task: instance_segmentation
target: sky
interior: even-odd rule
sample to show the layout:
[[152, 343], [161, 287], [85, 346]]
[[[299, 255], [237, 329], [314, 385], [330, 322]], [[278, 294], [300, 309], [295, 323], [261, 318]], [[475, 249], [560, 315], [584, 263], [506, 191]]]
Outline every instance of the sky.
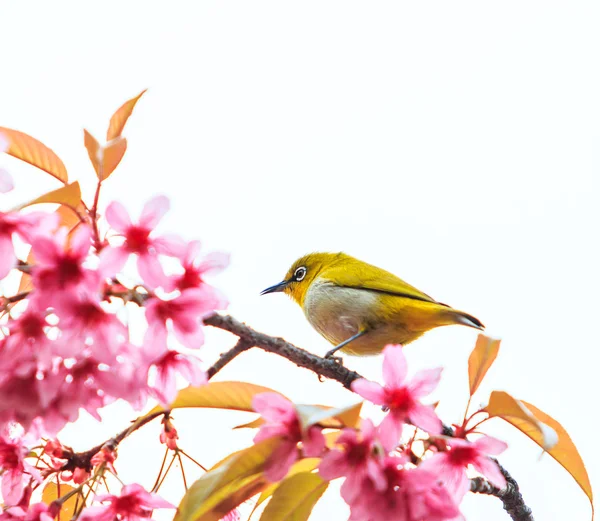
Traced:
[[[51, 147], [66, 162], [71, 178], [80, 180], [89, 201], [95, 177], [83, 146], [82, 127], [101, 138], [116, 107], [148, 87], [126, 128], [128, 154], [103, 189], [101, 206], [117, 198], [135, 214], [152, 195], [166, 194], [173, 206], [161, 229], [202, 241], [206, 251], [228, 251], [233, 258], [230, 267], [213, 281], [228, 295], [231, 315], [266, 333], [277, 335], [321, 355], [331, 347], [309, 326], [298, 307], [280, 294], [259, 297], [260, 290], [281, 280], [292, 261], [309, 251], [343, 251], [391, 271], [441, 301], [477, 316], [502, 343], [500, 354], [474, 401], [484, 404], [490, 391], [499, 389], [532, 403], [561, 422], [577, 445], [596, 489], [600, 484], [600, 462], [596, 441], [599, 349], [598, 330], [600, 279], [598, 250], [600, 143], [600, 5], [594, 1], [418, 2], [309, 1], [301, 3], [267, 2], [0, 2], [0, 125], [25, 131]], [[567, 472], [520, 433], [495, 419], [485, 429], [511, 445], [500, 460], [516, 479], [537, 520], [591, 519], [589, 503]], [[406, 348], [410, 371], [444, 365], [444, 377], [432, 400], [440, 400], [438, 411], [446, 423], [461, 421], [467, 397], [467, 360], [477, 334], [468, 328], [453, 327], [436, 330]], [[319, 383], [316, 377], [275, 356], [256, 351], [245, 354], [224, 369], [218, 378], [250, 381], [277, 389], [297, 402], [342, 405], [357, 399], [335, 382]], [[251, 416], [217, 411], [187, 411], [176, 414], [183, 446], [207, 466], [251, 442], [252, 433], [230, 430]], [[157, 429], [148, 428], [122, 445], [117, 466], [125, 478], [150, 483], [161, 462]], [[121, 403], [105, 412], [102, 425], [86, 417], [64, 435], [82, 450], [120, 430], [136, 414]], [[6, 157], [0, 159], [15, 176], [17, 189], [5, 199], [7, 207], [57, 187], [54, 179]], [[509, 519], [497, 499], [473, 495], [463, 503], [467, 521]], [[343, 519], [348, 512], [334, 490], [315, 509], [312, 520]], [[209, 363], [234, 343], [232, 336], [210, 330], [200, 355]], [[379, 378], [381, 358], [345, 358], [346, 365], [371, 378]], [[176, 502], [182, 485], [177, 475], [164, 486], [168, 497]]]

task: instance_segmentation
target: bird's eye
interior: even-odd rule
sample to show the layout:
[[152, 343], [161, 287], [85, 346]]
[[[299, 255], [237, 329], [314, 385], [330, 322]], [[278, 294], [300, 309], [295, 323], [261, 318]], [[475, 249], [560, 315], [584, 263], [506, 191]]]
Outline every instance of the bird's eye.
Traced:
[[307, 271], [305, 267], [300, 267], [296, 269], [294, 273], [294, 279], [295, 281], [299, 281], [303, 280], [306, 274], [306, 270]]

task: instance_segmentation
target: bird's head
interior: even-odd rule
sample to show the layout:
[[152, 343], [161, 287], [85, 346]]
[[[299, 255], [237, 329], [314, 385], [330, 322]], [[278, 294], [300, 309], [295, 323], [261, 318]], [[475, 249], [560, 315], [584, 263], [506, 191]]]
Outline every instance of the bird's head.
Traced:
[[311, 253], [296, 260], [292, 265], [281, 282], [267, 288], [261, 292], [261, 295], [276, 292], [284, 292], [289, 296], [302, 307], [306, 293], [310, 286], [323, 270], [340, 260], [341, 257], [345, 257], [344, 253]]

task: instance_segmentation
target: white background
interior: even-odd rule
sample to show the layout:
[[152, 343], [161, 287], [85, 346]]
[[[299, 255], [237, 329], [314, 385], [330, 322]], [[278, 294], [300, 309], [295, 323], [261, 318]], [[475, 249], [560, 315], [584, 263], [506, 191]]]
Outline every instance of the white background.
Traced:
[[[600, 7], [597, 2], [490, 2], [188, 2], [0, 3], [0, 125], [23, 130], [43, 141], [65, 160], [72, 179], [81, 179], [89, 199], [95, 178], [81, 141], [83, 125], [101, 139], [111, 114], [122, 102], [148, 87], [126, 129], [130, 151], [103, 191], [103, 203], [120, 198], [135, 214], [149, 197], [162, 192], [170, 197], [173, 207], [161, 229], [202, 240], [207, 250], [230, 251], [232, 266], [214, 282], [230, 296], [230, 312], [259, 330], [282, 337], [319, 354], [330, 347], [309, 327], [298, 308], [282, 295], [258, 296], [260, 289], [279, 281], [294, 258], [314, 250], [344, 251], [394, 272], [436, 298], [478, 316], [503, 341], [499, 357], [475, 400], [484, 403], [490, 390], [503, 389], [534, 404], [563, 423], [583, 455], [593, 483], [600, 484], [600, 460], [597, 455], [599, 264], [598, 250], [600, 142]], [[500, 459], [520, 483], [526, 500], [539, 520], [590, 520], [588, 500], [565, 471], [527, 439], [497, 421], [486, 428], [512, 445]], [[412, 369], [445, 365], [445, 378], [431, 400], [441, 399], [439, 411], [446, 423], [460, 421], [467, 395], [466, 364], [476, 333], [457, 327], [436, 330], [406, 349]], [[241, 356], [218, 376], [222, 379], [242, 379], [272, 386], [300, 403], [349, 404], [357, 399], [334, 382], [319, 383], [315, 376], [267, 354], [253, 352]], [[183, 447], [208, 466], [235, 448], [250, 444], [250, 433], [229, 430], [250, 415], [193, 410], [176, 414]], [[162, 456], [157, 441], [158, 427], [149, 427], [123, 444], [117, 466], [125, 480], [151, 486]], [[65, 435], [78, 448], [88, 448], [123, 427], [135, 414], [122, 404], [105, 412], [102, 426], [87, 418]], [[5, 198], [6, 207], [58, 186], [49, 176], [7, 158], [1, 160], [16, 175], [17, 191]], [[467, 520], [508, 520], [497, 499], [473, 495], [463, 503]], [[343, 519], [348, 512], [333, 492], [318, 505], [312, 519]], [[234, 341], [227, 334], [211, 332], [201, 354], [208, 363]], [[380, 359], [347, 358], [347, 365], [374, 379], [379, 375]], [[163, 492], [174, 502], [182, 495], [180, 476], [174, 474]]]

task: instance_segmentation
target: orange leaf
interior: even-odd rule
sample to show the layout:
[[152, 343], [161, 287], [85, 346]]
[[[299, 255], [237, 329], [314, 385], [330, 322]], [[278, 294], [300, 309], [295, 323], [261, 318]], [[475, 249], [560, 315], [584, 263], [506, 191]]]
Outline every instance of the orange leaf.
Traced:
[[61, 204], [70, 207], [74, 210], [81, 204], [81, 191], [78, 181], [70, 184], [42, 195], [31, 201], [20, 206], [21, 209], [35, 204]]
[[34, 138], [22, 132], [11, 129], [0, 127], [0, 134], [6, 137], [10, 144], [6, 153], [12, 156], [28, 163], [46, 172], [66, 184], [68, 180], [67, 170], [62, 161], [52, 150]]
[[[495, 391], [490, 395], [490, 402], [486, 409], [490, 416], [498, 416], [514, 426], [529, 437], [546, 451], [569, 472], [585, 493], [592, 504], [593, 512], [593, 493], [587, 472], [583, 461], [570, 437], [561, 424], [531, 404], [513, 398], [505, 392]], [[554, 443], [548, 444], [548, 437], [554, 437]]]
[[102, 181], [109, 177], [121, 161], [125, 153], [127, 146], [127, 142], [125, 138], [118, 137], [108, 145], [102, 146], [88, 131], [84, 129], [84, 144], [88, 152], [89, 157], [100, 181]]
[[107, 141], [111, 141], [121, 135], [128, 119], [131, 115], [135, 106], [138, 101], [146, 91], [148, 89], [145, 89], [135, 97], [127, 101], [115, 112], [111, 118], [107, 134]]
[[109, 177], [122, 160], [127, 148], [127, 138], [119, 137], [104, 148], [103, 167], [103, 175], [101, 180], [104, 180]]
[[[54, 482], [48, 482], [42, 492], [42, 501], [47, 505], [75, 490], [75, 488], [67, 484], [61, 483], [58, 485]], [[62, 504], [58, 519], [65, 520], [69, 520], [73, 516], [77, 502], [78, 494], [74, 494]]]
[[500, 340], [492, 338], [482, 334], [479, 334], [474, 348], [469, 358], [468, 364], [468, 368], [470, 391], [471, 396], [474, 394], [481, 383], [485, 375], [497, 357], [500, 345]]

